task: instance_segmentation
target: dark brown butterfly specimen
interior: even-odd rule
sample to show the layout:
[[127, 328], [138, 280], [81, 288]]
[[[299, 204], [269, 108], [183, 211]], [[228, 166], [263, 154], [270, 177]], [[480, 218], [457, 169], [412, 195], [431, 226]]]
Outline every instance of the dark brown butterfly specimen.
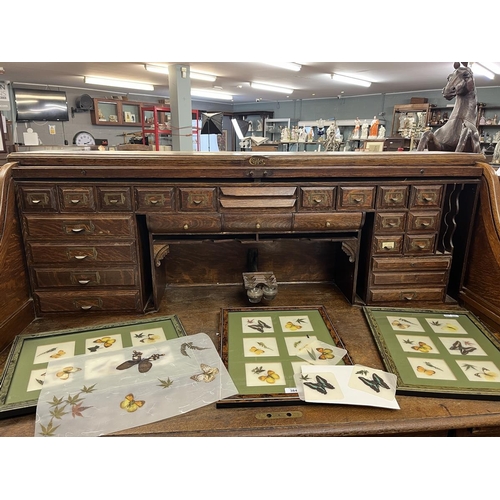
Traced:
[[453, 344], [450, 348], [450, 350], [459, 350], [462, 355], [466, 355], [476, 350], [476, 348], [471, 346], [467, 347], [464, 347], [460, 341], [457, 341], [453, 343]]
[[137, 365], [139, 373], [145, 373], [149, 371], [152, 366], [152, 362], [160, 358], [163, 354], [154, 354], [148, 357], [143, 359], [142, 354], [144, 353], [133, 350], [132, 359], [125, 361], [115, 368], [118, 370], [124, 370], [132, 367]]
[[263, 321], [262, 320], [258, 320], [258, 324], [254, 325], [250, 324], [248, 324], [248, 327], [258, 331], [261, 333], [263, 333], [265, 328], [269, 329], [272, 328], [271, 326], [267, 324]]

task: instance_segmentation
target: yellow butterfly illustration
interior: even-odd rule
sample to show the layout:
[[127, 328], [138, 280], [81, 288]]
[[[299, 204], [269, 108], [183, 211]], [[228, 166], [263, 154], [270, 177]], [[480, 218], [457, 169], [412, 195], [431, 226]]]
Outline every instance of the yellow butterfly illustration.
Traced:
[[333, 359], [334, 357], [334, 355], [332, 349], [319, 347], [315, 349], [321, 353], [319, 357], [319, 359], [325, 360], [328, 359]]
[[67, 353], [63, 350], [59, 350], [59, 351], [50, 356], [50, 358], [59, 358], [65, 355]]
[[116, 339], [114, 339], [108, 336], [106, 336], [99, 339], [94, 340], [94, 343], [101, 343], [106, 348], [111, 347], [116, 341]]
[[196, 374], [190, 377], [192, 379], [198, 382], [204, 382], [208, 383], [214, 380], [219, 372], [219, 369], [215, 367], [211, 367], [208, 365], [201, 363], [200, 368], [202, 369], [202, 373]]
[[277, 374], [272, 370], [268, 370], [266, 375], [259, 376], [259, 380], [264, 381], [270, 384], [274, 384], [276, 380], [280, 379], [279, 375]]
[[289, 321], [285, 324], [285, 328], [286, 328], [293, 331], [301, 329], [302, 327], [301, 325], [295, 324], [291, 321]]
[[265, 351], [254, 346], [253, 345], [250, 349], [250, 351], [257, 355], [263, 354]]
[[69, 378], [70, 374], [70, 373], [74, 373], [82, 370], [79, 368], [70, 366], [68, 367], [63, 368], [63, 370], [56, 373], [57, 377], [63, 380], [67, 380]]
[[405, 329], [409, 328], [410, 325], [409, 325], [402, 323], [398, 320], [393, 320], [391, 324], [395, 327], [401, 329]]
[[455, 325], [448, 323], [446, 323], [442, 328], [442, 330], [451, 331], [449, 332], [454, 332], [458, 331], [458, 329]]
[[120, 404], [120, 407], [128, 412], [134, 412], [138, 409], [145, 405], [145, 401], [141, 400], [135, 400], [133, 394], [128, 394], [125, 398]]
[[412, 349], [421, 352], [430, 352], [432, 349], [433, 348], [424, 342], [420, 342], [418, 344], [420, 345], [416, 346], [412, 346]]
[[431, 376], [435, 374], [436, 373], [434, 370], [430, 370], [423, 367], [419, 365], [418, 367], [417, 365], [417, 371], [421, 373], [423, 373], [429, 376]]

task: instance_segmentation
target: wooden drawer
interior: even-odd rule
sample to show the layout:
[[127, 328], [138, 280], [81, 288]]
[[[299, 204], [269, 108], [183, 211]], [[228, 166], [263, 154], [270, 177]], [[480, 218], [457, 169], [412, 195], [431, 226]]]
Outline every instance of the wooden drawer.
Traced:
[[97, 187], [97, 191], [99, 210], [102, 211], [132, 211], [132, 206], [131, 187], [105, 187]]
[[410, 288], [406, 287], [402, 289], [400, 288], [373, 288], [369, 290], [367, 299], [368, 303], [393, 302], [404, 302], [404, 303], [420, 301], [444, 301], [445, 295], [445, 287]]
[[221, 220], [219, 214], [209, 215], [179, 214], [171, 215], [149, 214], [146, 216], [147, 226], [150, 232], [155, 233], [192, 233], [217, 232], [221, 232]]
[[138, 290], [115, 290], [110, 291], [93, 290], [91, 291], [39, 291], [35, 292], [34, 297], [39, 311], [43, 313], [61, 312], [106, 311], [133, 311], [142, 312], [140, 294]]
[[35, 268], [33, 273], [35, 284], [38, 288], [67, 287], [75, 287], [86, 288], [100, 286], [137, 286], [137, 274], [135, 268], [108, 269], [91, 269], [81, 270], [59, 269], [45, 269]]
[[415, 234], [407, 234], [405, 238], [404, 253], [407, 254], [426, 254], [433, 253], [435, 249], [436, 238], [436, 234], [434, 233], [429, 235]]
[[216, 188], [179, 188], [180, 206], [180, 211], [215, 211], [216, 192]]
[[372, 273], [372, 284], [376, 286], [385, 285], [411, 284], [424, 285], [445, 285], [447, 282], [448, 271], [431, 271], [429, 272], [376, 272]]
[[412, 186], [411, 191], [410, 204], [410, 208], [417, 207], [440, 208], [443, 194], [443, 185], [430, 185], [428, 186]]
[[93, 243], [89, 245], [74, 245], [63, 243], [43, 243], [30, 241], [27, 245], [29, 255], [33, 264], [81, 263], [82, 266], [89, 262], [102, 263], [135, 263], [137, 260], [135, 245], [135, 241], [125, 242]]
[[387, 212], [380, 212], [376, 214], [375, 221], [375, 231], [378, 233], [400, 233], [404, 231], [406, 226], [406, 212], [391, 213]]
[[245, 187], [241, 186], [231, 187], [224, 186], [220, 188], [220, 196], [219, 200], [220, 206], [224, 209], [250, 209], [257, 210], [262, 208], [267, 209], [291, 209], [296, 206], [295, 186], [259, 186]]
[[438, 231], [440, 224], [440, 211], [423, 211], [419, 212], [408, 212], [408, 231]]
[[232, 232], [261, 232], [270, 231], [274, 232], [287, 231], [291, 231], [292, 227], [292, 214], [275, 214], [277, 215], [261, 214], [235, 215], [224, 214], [223, 219], [223, 231]]
[[90, 237], [130, 237], [135, 235], [135, 221], [131, 215], [120, 215], [106, 216], [106, 215], [87, 217], [67, 216], [56, 216], [48, 217], [29, 215], [25, 215], [24, 219], [24, 227], [27, 234], [33, 238], [46, 238], [54, 240], [63, 237], [79, 238]]
[[444, 271], [450, 269], [451, 263], [451, 256], [434, 256], [432, 257], [374, 257], [372, 260], [372, 269], [375, 271], [409, 271], [418, 272], [428, 270], [442, 270]]
[[374, 253], [393, 254], [402, 254], [403, 246], [403, 235], [390, 235], [386, 235], [374, 236], [373, 249]]
[[323, 211], [326, 209], [335, 209], [335, 187], [326, 188], [304, 187], [300, 189], [300, 210], [319, 210]]
[[407, 206], [408, 192], [408, 186], [379, 186], [377, 195], [377, 199], [376, 204], [377, 208], [384, 209], [404, 208]]
[[155, 189], [151, 188], [141, 188], [139, 187], [135, 189], [136, 199], [136, 206], [138, 211], [169, 211], [174, 210], [174, 188], [168, 187]]
[[93, 187], [89, 186], [87, 187], [59, 187], [60, 206], [62, 212], [75, 212], [79, 211], [88, 212], [92, 212], [96, 210], [94, 191]]
[[338, 210], [347, 210], [370, 209], [374, 208], [374, 203], [375, 187], [341, 187], [339, 189], [339, 195], [337, 204]]
[[58, 212], [58, 206], [55, 186], [39, 187], [35, 187], [19, 186], [19, 196], [23, 210], [29, 212]]
[[362, 212], [344, 213], [335, 213], [294, 213], [293, 230], [297, 231], [358, 231], [362, 226], [364, 219], [364, 215]]

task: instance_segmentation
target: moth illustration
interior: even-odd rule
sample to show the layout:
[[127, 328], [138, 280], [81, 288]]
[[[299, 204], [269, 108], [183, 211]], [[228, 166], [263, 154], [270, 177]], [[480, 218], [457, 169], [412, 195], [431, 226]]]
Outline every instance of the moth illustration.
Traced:
[[335, 387], [329, 382], [324, 378], [318, 375], [316, 375], [316, 382], [304, 382], [304, 386], [305, 385], [325, 395], [327, 394], [327, 390], [325, 389], [335, 389]]
[[128, 412], [134, 412], [138, 409], [145, 405], [145, 401], [143, 400], [136, 400], [134, 399], [134, 395], [131, 393], [124, 397], [126, 398], [120, 403], [120, 407]]
[[197, 382], [204, 382], [209, 383], [215, 380], [216, 376], [219, 372], [219, 369], [215, 367], [211, 367], [208, 365], [202, 363], [200, 366], [202, 373], [196, 374], [190, 377], [193, 380]]
[[258, 320], [257, 324], [248, 324], [248, 327], [258, 331], [261, 333], [263, 333], [265, 328], [269, 329], [273, 328], [271, 326], [267, 324], [263, 321], [262, 320]]
[[374, 373], [372, 374], [372, 378], [371, 380], [361, 376], [359, 377], [358, 377], [364, 384], [368, 386], [373, 390], [378, 393], [380, 392], [380, 387], [382, 387], [386, 389], [390, 389], [390, 387], [378, 374]]
[[79, 368], [70, 366], [64, 368], [60, 371], [56, 373], [56, 376], [62, 380], [66, 380], [70, 377], [70, 373], [74, 373], [82, 370]]
[[462, 345], [461, 341], [457, 341], [453, 343], [453, 344], [450, 348], [450, 350], [459, 350], [462, 355], [466, 355], [476, 350], [476, 348], [471, 346], [466, 347]]
[[163, 354], [154, 354], [146, 358], [142, 358], [142, 352], [137, 351], [133, 350], [132, 359], [126, 361], [122, 363], [115, 368], [118, 370], [124, 370], [132, 367], [137, 365], [139, 373], [145, 373], [149, 371], [152, 366], [152, 362], [160, 358]]
[[423, 373], [429, 376], [431, 376], [435, 374], [436, 373], [434, 370], [430, 370], [425, 368], [421, 366], [417, 366], [417, 371], [421, 373]]

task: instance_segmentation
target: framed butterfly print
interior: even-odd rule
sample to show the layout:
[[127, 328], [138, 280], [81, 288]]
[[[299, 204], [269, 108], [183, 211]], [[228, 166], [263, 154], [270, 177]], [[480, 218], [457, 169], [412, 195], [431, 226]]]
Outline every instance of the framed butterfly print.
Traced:
[[[128, 347], [137, 347], [185, 336], [186, 332], [177, 316], [171, 315], [145, 321], [134, 321], [117, 323], [83, 329], [77, 329], [29, 335], [19, 335], [15, 338], [4, 368], [0, 382], [0, 419], [35, 412], [36, 407], [49, 361], [56, 359], [63, 359], [82, 354], [90, 356], [95, 353], [116, 351]], [[136, 365], [139, 370], [148, 370], [147, 360], [130, 359], [130, 366]], [[69, 367], [61, 371], [61, 377], [69, 377], [71, 372]], [[130, 368], [125, 366], [119, 369]]]
[[492, 333], [471, 312], [463, 310], [399, 309], [372, 307], [363, 307], [364, 313], [386, 368], [397, 376], [397, 394], [421, 396], [500, 400], [500, 343]]
[[336, 355], [341, 356], [338, 364], [354, 364], [346, 350], [342, 341], [332, 324], [323, 306], [277, 308], [267, 307], [221, 309], [221, 354], [222, 360], [238, 390], [238, 395], [217, 401], [217, 407], [230, 407], [304, 403], [298, 396], [293, 374], [300, 371], [300, 366], [307, 362], [299, 355], [307, 345], [322, 345], [317, 350], [318, 359], [328, 360]]

